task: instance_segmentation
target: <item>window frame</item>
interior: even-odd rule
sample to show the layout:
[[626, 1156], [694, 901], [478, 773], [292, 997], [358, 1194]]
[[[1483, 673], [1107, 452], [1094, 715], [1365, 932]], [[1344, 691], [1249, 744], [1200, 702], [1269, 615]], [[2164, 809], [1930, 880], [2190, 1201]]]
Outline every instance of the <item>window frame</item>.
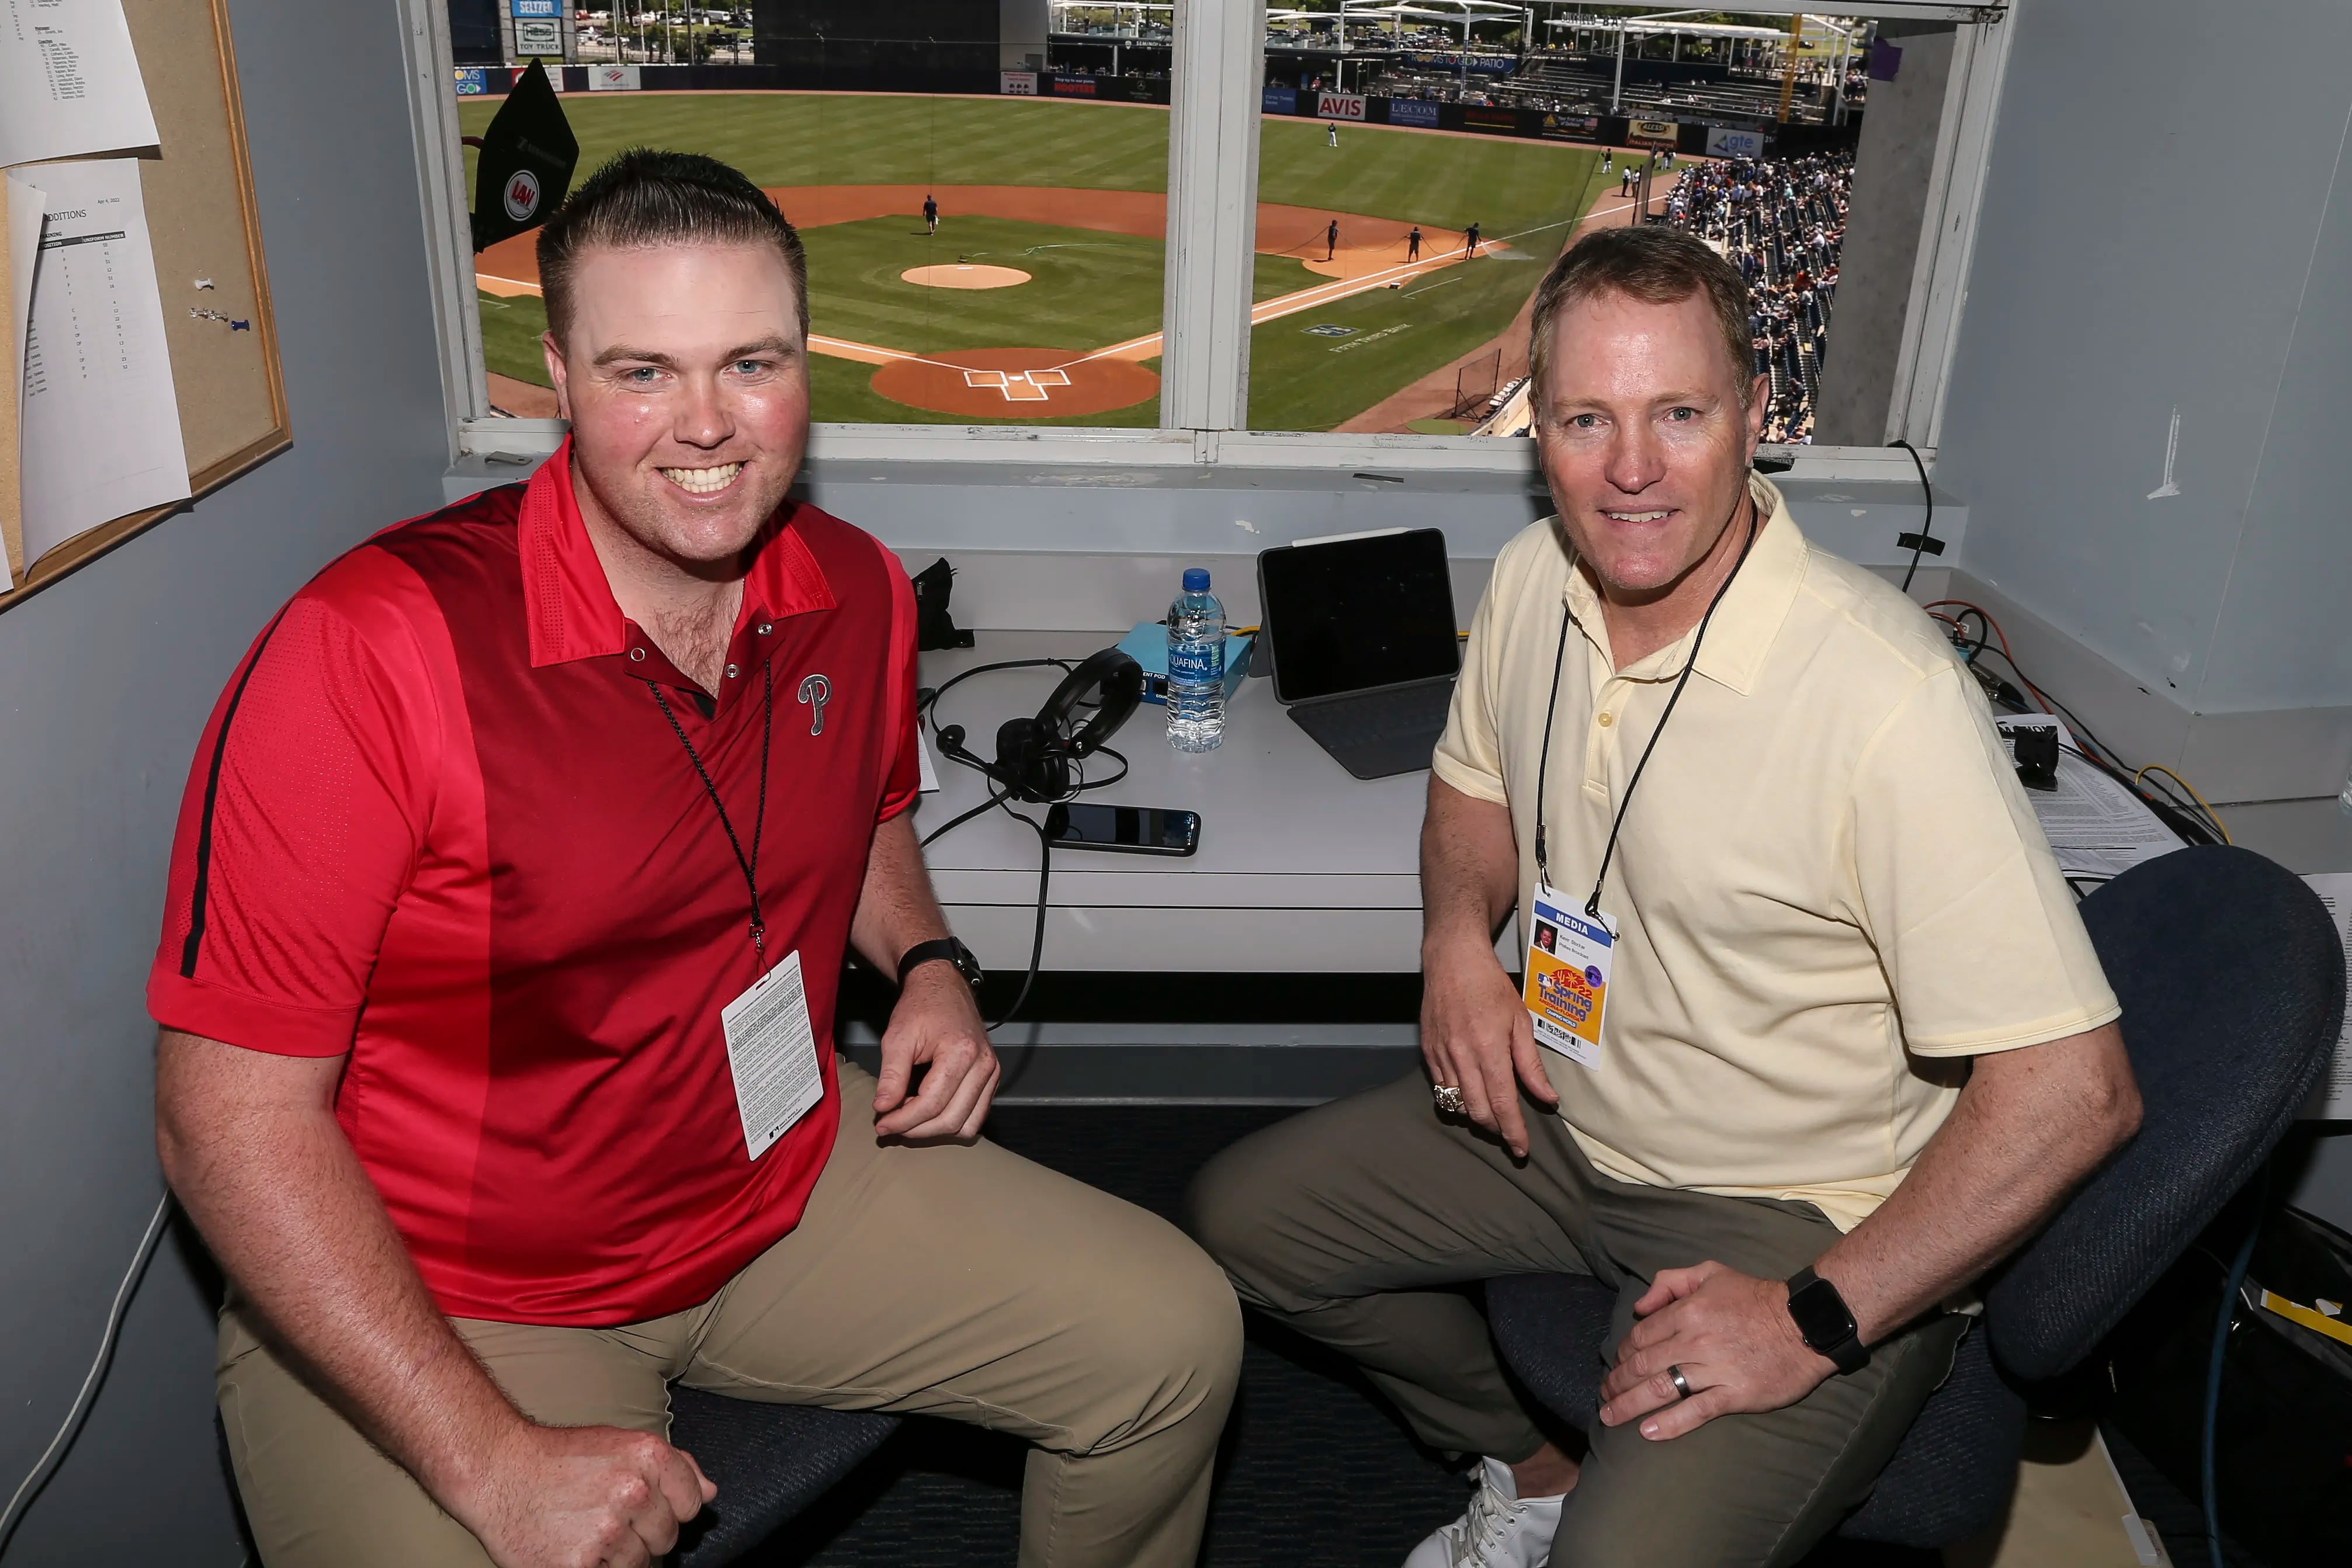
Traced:
[[[1239, 467], [1347, 474], [1364, 469], [1538, 476], [1530, 440], [1244, 429], [1250, 340], [1248, 314], [1264, 48], [1264, 5], [1257, 0], [1189, 0], [1175, 15], [1170, 136], [1169, 211], [1187, 215], [1167, 251], [1161, 425], [1149, 428], [819, 423], [812, 426], [812, 461], [1070, 468]], [[1858, 0], [1835, 14], [1959, 23], [1887, 418], [1887, 439], [1907, 439], [1934, 464], [2018, 0], [1974, 4]], [[563, 421], [509, 418], [491, 414], [478, 310], [446, 0], [397, 0], [411, 103], [425, 249], [453, 464], [469, 458], [544, 456], [561, 443]], [[1767, 449], [1795, 478], [1853, 482], [1915, 478], [1908, 455], [1889, 447], [1801, 445]], [[1737, 9], [1785, 16], [1822, 7], [1763, 0]]]

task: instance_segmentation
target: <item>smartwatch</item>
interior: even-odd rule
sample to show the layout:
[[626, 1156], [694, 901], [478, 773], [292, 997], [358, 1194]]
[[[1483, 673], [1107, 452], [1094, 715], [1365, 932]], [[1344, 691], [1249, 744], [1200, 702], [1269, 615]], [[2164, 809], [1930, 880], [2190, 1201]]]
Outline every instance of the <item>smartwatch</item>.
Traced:
[[924, 963], [935, 961], [945, 961], [952, 963], [975, 991], [982, 984], [984, 974], [974, 955], [960, 940], [950, 936], [920, 942], [908, 949], [898, 961], [896, 978], [902, 990], [912, 970]]
[[1809, 1265], [1787, 1279], [1789, 1311], [1807, 1346], [1832, 1362], [1841, 1374], [1854, 1373], [1869, 1363], [1869, 1351], [1859, 1339], [1856, 1321], [1832, 1282], [1821, 1279]]

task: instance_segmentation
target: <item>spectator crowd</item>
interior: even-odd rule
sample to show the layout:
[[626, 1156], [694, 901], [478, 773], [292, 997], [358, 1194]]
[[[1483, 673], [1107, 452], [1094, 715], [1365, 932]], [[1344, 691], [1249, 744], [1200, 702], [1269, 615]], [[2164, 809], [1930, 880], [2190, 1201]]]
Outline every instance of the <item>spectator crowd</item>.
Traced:
[[1728, 160], [1690, 166], [1669, 197], [1666, 220], [1696, 234], [1717, 247], [1746, 277], [1751, 291], [1750, 326], [1757, 373], [1769, 375], [1773, 395], [1763, 439], [1776, 443], [1805, 442], [1811, 437], [1853, 176], [1853, 153], [1842, 151], [1791, 157]]

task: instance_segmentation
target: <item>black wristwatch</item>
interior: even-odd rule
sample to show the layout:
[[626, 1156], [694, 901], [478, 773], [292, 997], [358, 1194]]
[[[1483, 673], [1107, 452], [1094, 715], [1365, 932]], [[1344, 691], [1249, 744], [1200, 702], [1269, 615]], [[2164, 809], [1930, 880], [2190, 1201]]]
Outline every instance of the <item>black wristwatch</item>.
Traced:
[[1834, 1363], [1839, 1373], [1853, 1373], [1869, 1363], [1870, 1352], [1859, 1339], [1856, 1321], [1834, 1285], [1806, 1267], [1787, 1279], [1790, 1313], [1808, 1347]]
[[920, 942], [908, 949], [898, 960], [897, 980], [902, 990], [910, 973], [921, 964], [935, 961], [952, 963], [974, 991], [982, 985], [984, 974], [974, 955], [959, 939], [948, 937]]

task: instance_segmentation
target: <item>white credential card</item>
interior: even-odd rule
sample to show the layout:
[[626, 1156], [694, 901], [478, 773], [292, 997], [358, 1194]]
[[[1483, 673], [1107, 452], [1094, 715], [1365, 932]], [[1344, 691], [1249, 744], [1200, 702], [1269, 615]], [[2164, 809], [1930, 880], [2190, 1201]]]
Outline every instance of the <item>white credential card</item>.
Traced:
[[0, 0], [0, 166], [157, 145], [159, 138], [121, 0]]
[[190, 484], [137, 160], [114, 159], [46, 164], [27, 173], [46, 195], [43, 232], [35, 272], [20, 410], [24, 543], [27, 563], [68, 538], [125, 514], [185, 499]]
[[756, 1161], [824, 1097], [824, 1083], [806, 1002], [800, 955], [793, 952], [722, 1010], [722, 1023], [749, 1158]]

